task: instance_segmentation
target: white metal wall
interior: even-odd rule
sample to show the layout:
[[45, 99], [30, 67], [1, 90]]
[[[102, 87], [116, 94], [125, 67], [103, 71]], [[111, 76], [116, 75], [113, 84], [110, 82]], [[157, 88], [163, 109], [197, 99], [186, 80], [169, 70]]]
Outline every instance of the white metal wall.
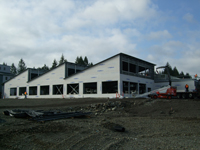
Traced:
[[[188, 84], [189, 86], [189, 91], [191, 91], [195, 90], [195, 86], [194, 81], [193, 79], [182, 79], [184, 80], [180, 80], [178, 83], [178, 81], [174, 82], [172, 80], [172, 86], [178, 87], [177, 88], [177, 92], [185, 92], [185, 85]], [[157, 89], [161, 87], [169, 85], [169, 82], [160, 82], [162, 83], [157, 83], [153, 84], [156, 86], [153, 88]]]
[[[67, 97], [116, 97], [116, 93], [112, 94], [102, 94], [102, 81], [118, 81], [118, 83], [119, 85], [120, 73], [119, 75], [120, 69], [119, 63], [120, 63], [119, 55], [115, 57], [107, 60], [93, 67], [75, 75], [66, 79], [64, 83], [65, 83], [66, 86], [68, 84], [79, 83], [79, 94], [77, 95], [64, 95]], [[97, 82], [97, 94], [83, 94], [83, 84], [85, 83], [89, 83], [92, 82]], [[118, 85], [118, 91], [120, 90], [120, 88]]]
[[[28, 78], [28, 70], [26, 70], [26, 71], [17, 76], [5, 83], [4, 88], [4, 97], [7, 98], [15, 98], [19, 96], [19, 87], [26, 87], [28, 86], [27, 82]], [[10, 88], [17, 88], [17, 95], [15, 96], [10, 96]]]
[[[65, 71], [65, 66], [64, 64], [52, 70], [36, 79], [32, 80], [32, 81], [27, 83], [28, 79], [28, 70], [17, 76], [9, 81], [5, 83], [4, 90], [4, 94], [5, 98], [12, 98], [21, 97], [21, 93], [19, 96], [19, 88], [22, 87], [26, 87], [28, 95], [27, 94], [28, 98], [59, 98], [62, 96], [58, 95], [52, 95], [52, 86], [58, 84], [63, 84]], [[40, 86], [42, 86], [43, 85], [49, 85], [50, 87], [50, 95], [40, 95]], [[33, 87], [31, 86], [37, 86], [37, 95], [29, 95], [29, 87]], [[10, 96], [10, 88], [14, 88], [17, 87], [17, 95], [15, 96]]]

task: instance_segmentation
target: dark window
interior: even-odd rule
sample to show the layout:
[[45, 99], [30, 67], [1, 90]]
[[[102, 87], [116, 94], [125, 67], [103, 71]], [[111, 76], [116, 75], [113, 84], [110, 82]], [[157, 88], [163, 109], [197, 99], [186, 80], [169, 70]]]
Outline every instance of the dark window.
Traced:
[[146, 92], [146, 84], [139, 84], [139, 94], [142, 94]]
[[79, 94], [79, 84], [67, 84], [67, 94]]
[[106, 82], [102, 82], [102, 92], [103, 94], [110, 93], [114, 93], [118, 92], [118, 82], [116, 81], [108, 81]]
[[16, 96], [17, 94], [17, 88], [10, 88], [10, 96]]
[[53, 95], [62, 95], [63, 93], [63, 85], [53, 85]]
[[128, 82], [123, 81], [123, 92], [124, 94], [128, 94], [129, 92]]
[[49, 86], [41, 86], [40, 89], [40, 95], [49, 95]]
[[151, 88], [148, 88], [148, 92], [152, 91], [151, 90]]
[[75, 73], [75, 69], [68, 68], [68, 76], [69, 76]]
[[136, 65], [130, 63], [129, 66], [129, 68], [130, 72], [135, 73], [136, 73]]
[[5, 80], [8, 80], [8, 77], [5, 77]]
[[143, 67], [139, 66], [139, 74], [145, 76], [146, 72], [144, 71], [146, 71], [145, 67]]
[[19, 90], [19, 95], [21, 95], [25, 93], [26, 91], [26, 87], [20, 87]]
[[132, 94], [136, 92], [137, 92], [137, 85], [139, 84], [131, 82], [130, 83], [130, 93]]
[[95, 82], [91, 83], [84, 83], [83, 86], [83, 93], [86, 94], [97, 94], [97, 83]]
[[39, 76], [38, 75], [37, 73], [36, 73], [31, 73], [31, 79], [33, 79]]
[[122, 65], [122, 70], [124, 71], [128, 71], [128, 62], [124, 62], [123, 60]]
[[37, 86], [33, 86], [35, 87], [29, 87], [29, 95], [37, 95]]

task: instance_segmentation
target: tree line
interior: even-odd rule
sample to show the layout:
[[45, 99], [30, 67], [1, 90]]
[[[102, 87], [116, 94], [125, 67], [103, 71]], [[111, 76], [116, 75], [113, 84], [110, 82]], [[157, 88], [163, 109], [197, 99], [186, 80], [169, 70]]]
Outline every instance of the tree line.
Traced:
[[[10, 68], [11, 73], [16, 75], [21, 73], [27, 69], [27, 67], [23, 59], [21, 58], [18, 64], [18, 66], [17, 68], [13, 62]], [[67, 58], [66, 60], [64, 56], [62, 53], [60, 60], [58, 61], [55, 59], [53, 60], [52, 65], [53, 66], [49, 67], [45, 64], [41, 67], [36, 68], [39, 69], [48, 70], [46, 71], [53, 69], [62, 64], [65, 62], [67, 62]], [[93, 66], [93, 63], [89, 63], [87, 56], [84, 57], [84, 60], [82, 56], [79, 57], [78, 55], [75, 61], [75, 64], [83, 65], [85, 66], [89, 66], [87, 67]], [[7, 65], [4, 61], [3, 65]], [[34, 68], [36, 69], [35, 66]]]
[[[188, 73], [184, 73], [182, 70], [179, 74], [178, 68], [177, 70], [176, 66], [172, 69], [171, 65], [167, 62], [166, 66], [168, 66], [169, 74], [172, 76], [180, 78], [191, 78], [190, 74]], [[164, 69], [164, 71], [158, 73], [163, 74], [168, 74], [166, 69]]]

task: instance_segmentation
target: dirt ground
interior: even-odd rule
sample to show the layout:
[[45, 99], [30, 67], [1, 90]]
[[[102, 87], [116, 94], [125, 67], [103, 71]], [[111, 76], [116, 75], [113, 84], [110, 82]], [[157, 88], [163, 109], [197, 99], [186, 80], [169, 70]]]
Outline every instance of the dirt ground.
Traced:
[[[54, 150], [80, 149], [95, 150], [111, 150], [115, 149], [126, 150], [131, 150], [135, 149], [139, 150], [150, 149], [200, 149], [200, 100], [176, 99], [166, 100], [168, 99], [83, 99], [11, 99], [0, 99], [0, 111], [15, 109], [38, 110], [54, 110], [64, 112], [73, 112], [77, 111], [88, 112], [92, 112], [90, 115], [82, 118], [73, 118], [50, 121], [43, 122], [31, 121], [27, 119], [17, 118], [0, 114], [0, 149], [3, 150], [11, 149], [18, 150], [45, 150], [43, 149]], [[119, 132], [114, 129], [117, 124], [125, 128], [125, 132]]]

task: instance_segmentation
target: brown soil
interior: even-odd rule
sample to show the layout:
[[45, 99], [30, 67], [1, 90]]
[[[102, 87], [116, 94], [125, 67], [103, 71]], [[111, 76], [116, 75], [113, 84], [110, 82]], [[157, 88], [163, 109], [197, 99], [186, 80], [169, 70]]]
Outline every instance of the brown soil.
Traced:
[[[58, 110], [64, 112], [71, 112], [75, 111], [92, 112], [92, 114], [83, 118], [73, 118], [42, 122], [31, 121], [27, 119], [16, 118], [4, 115], [2, 112], [0, 115], [0, 149], [32, 150], [57, 149], [61, 150], [74, 149], [90, 149], [100, 150], [103, 149], [107, 150], [118, 149], [130, 150], [137, 149], [196, 149], [200, 149], [200, 132], [199, 128], [200, 124], [200, 100], [185, 100], [171, 99], [173, 100], [159, 99], [154, 100], [148, 99], [110, 99], [108, 103], [108, 99], [16, 99], [12, 100], [8, 99], [4, 100], [0, 98], [0, 111], [15, 109], [50, 110]], [[125, 132], [119, 132], [115, 130], [115, 126], [120, 126], [125, 128]]]

